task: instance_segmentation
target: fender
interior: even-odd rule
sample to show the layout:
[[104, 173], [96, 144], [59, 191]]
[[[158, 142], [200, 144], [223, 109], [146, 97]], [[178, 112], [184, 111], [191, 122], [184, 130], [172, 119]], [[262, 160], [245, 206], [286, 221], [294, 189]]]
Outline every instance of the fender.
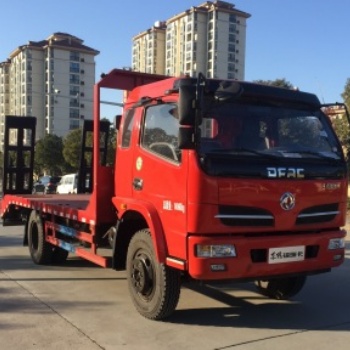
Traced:
[[144, 201], [136, 200], [128, 198], [113, 197], [112, 200], [113, 204], [114, 204], [118, 214], [118, 218], [122, 218], [125, 213], [129, 211], [135, 211], [141, 214], [147, 223], [150, 230], [152, 239], [154, 243], [154, 246], [157, 259], [159, 263], [165, 263], [167, 255], [167, 251], [164, 232], [162, 224], [160, 218], [156, 209], [151, 203]]

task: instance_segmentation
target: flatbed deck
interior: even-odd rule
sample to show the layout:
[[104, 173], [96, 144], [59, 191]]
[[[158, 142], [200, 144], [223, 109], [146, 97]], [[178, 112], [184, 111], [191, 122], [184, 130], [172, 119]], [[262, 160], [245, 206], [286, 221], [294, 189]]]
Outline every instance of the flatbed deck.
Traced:
[[94, 218], [90, 217], [89, 218], [86, 210], [90, 200], [91, 194], [50, 194], [45, 194], [41, 195], [37, 194], [17, 195], [11, 195], [7, 194], [2, 200], [2, 215], [4, 215], [10, 206], [16, 206], [40, 211], [40, 212], [59, 215], [66, 218], [83, 222], [89, 222], [93, 224]]

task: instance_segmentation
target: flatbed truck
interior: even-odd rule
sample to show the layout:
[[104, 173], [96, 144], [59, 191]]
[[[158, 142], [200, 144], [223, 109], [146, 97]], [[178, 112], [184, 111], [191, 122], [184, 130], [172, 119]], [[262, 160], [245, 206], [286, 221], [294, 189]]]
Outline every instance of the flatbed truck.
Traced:
[[[167, 318], [175, 311], [180, 295], [181, 283], [184, 278], [204, 282], [253, 280], [260, 293], [272, 298], [288, 299], [300, 291], [308, 275], [326, 272], [338, 266], [344, 261], [348, 174], [342, 147], [317, 97], [310, 93], [232, 80], [206, 79], [201, 73], [196, 77], [171, 77], [114, 69], [94, 85], [94, 122], [83, 132], [81, 166], [79, 170], [78, 195], [39, 195], [31, 193], [33, 164], [35, 121], [32, 117], [7, 117], [5, 128], [4, 171], [3, 185], [4, 193], [1, 210], [3, 225], [24, 224], [24, 241], [35, 264], [63, 264], [70, 253], [101, 266], [126, 271], [130, 295], [137, 311], [146, 318], [160, 320]], [[106, 164], [106, 130], [100, 116], [100, 94], [104, 88], [124, 90], [125, 101], [122, 115], [116, 118], [117, 141], [115, 164]], [[93, 137], [93, 147], [88, 147], [86, 141], [89, 131]], [[11, 141], [11, 132], [19, 138]]]

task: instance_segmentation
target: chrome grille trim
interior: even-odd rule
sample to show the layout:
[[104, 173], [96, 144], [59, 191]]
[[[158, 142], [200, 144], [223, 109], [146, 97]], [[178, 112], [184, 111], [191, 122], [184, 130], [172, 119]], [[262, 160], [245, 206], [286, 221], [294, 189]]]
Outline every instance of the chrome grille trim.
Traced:
[[336, 215], [340, 213], [340, 211], [331, 211], [329, 212], [322, 212], [316, 213], [304, 214], [300, 214], [299, 213], [298, 218], [313, 217], [326, 216], [332, 215]]
[[222, 219], [257, 219], [262, 220], [260, 219], [270, 220], [274, 218], [272, 215], [233, 215], [223, 214], [222, 214], [215, 215], [215, 218]]

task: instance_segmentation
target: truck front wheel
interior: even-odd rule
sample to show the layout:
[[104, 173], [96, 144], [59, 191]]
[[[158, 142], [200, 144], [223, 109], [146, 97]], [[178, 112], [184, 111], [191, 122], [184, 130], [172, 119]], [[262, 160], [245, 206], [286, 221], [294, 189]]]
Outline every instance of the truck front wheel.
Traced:
[[51, 264], [52, 260], [53, 252], [53, 247], [50, 243], [46, 242], [45, 237], [43, 225], [41, 218], [37, 211], [33, 210], [30, 214], [27, 227], [28, 244], [31, 257], [34, 263], [41, 265]]
[[139, 313], [148, 319], [159, 320], [163, 319], [171, 315], [176, 308], [179, 299], [181, 286], [179, 271], [172, 269], [157, 261], [149, 229], [144, 229], [137, 232], [131, 240], [129, 246], [127, 254], [127, 277], [129, 290], [134, 304]]
[[268, 280], [257, 280], [256, 285], [258, 290], [261, 294], [273, 299], [284, 300], [288, 299], [293, 296], [297, 294], [302, 289], [304, 285], [306, 280], [306, 276], [295, 276], [297, 277], [280, 278]]

